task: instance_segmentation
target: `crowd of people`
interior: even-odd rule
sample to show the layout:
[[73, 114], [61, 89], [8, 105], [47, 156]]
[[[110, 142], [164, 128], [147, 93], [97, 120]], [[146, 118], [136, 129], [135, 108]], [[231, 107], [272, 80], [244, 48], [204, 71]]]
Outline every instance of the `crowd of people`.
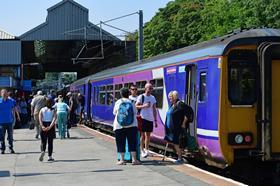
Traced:
[[[70, 138], [69, 128], [76, 125], [77, 123], [76, 113], [79, 105], [84, 108], [84, 97], [81, 93], [76, 96], [76, 94], [69, 92], [64, 99], [62, 95], [56, 96], [56, 91], [51, 91], [49, 95], [44, 95], [42, 91], [39, 90], [36, 95], [32, 96], [26, 101], [23, 95], [21, 98], [16, 98], [13, 94], [6, 89], [2, 89], [0, 97], [0, 146], [1, 154], [5, 154], [6, 147], [5, 140], [6, 132], [8, 136], [7, 138], [9, 145], [10, 153], [15, 153], [13, 146], [13, 130], [17, 125], [17, 128], [22, 127], [28, 127], [31, 129], [35, 128], [35, 139], [41, 139], [41, 152], [39, 160], [43, 161], [47, 144], [48, 146], [48, 161], [55, 161], [52, 156], [53, 148], [53, 139], [56, 138], [56, 125], [58, 129], [58, 135], [60, 139]], [[83, 117], [83, 108], [79, 116]], [[81, 117], [79, 123], [83, 122]]]
[[[38, 91], [37, 94], [26, 101], [24, 97], [14, 100], [10, 94], [6, 89], [2, 89], [0, 99], [0, 131], [1, 153], [4, 154], [6, 149], [5, 142], [5, 136], [7, 131], [10, 152], [15, 153], [13, 146], [13, 129], [16, 122], [20, 122], [24, 125], [31, 121], [34, 121], [35, 133], [35, 139], [41, 138], [41, 152], [39, 160], [43, 161], [47, 145], [48, 145], [48, 161], [55, 161], [52, 156], [53, 148], [53, 141], [56, 136], [56, 127], [57, 125], [59, 138], [63, 140], [66, 136], [70, 138], [69, 128], [77, 124], [77, 115], [76, 110], [80, 105], [80, 118], [79, 123], [83, 122], [82, 121], [85, 104], [85, 97], [81, 94], [76, 95], [70, 92], [67, 93], [65, 98], [61, 95], [56, 96], [55, 91], [51, 91], [49, 95], [44, 95], [42, 91]], [[153, 87], [152, 83], [146, 83], [144, 94], [138, 95], [136, 85], [132, 85], [128, 88], [122, 88], [120, 91], [121, 98], [115, 102], [113, 113], [115, 117], [113, 124], [113, 129], [115, 136], [117, 151], [120, 155], [117, 165], [122, 165], [126, 164], [124, 157], [126, 150], [126, 144], [128, 144], [128, 150], [130, 154], [132, 164], [135, 165], [141, 164], [140, 159], [137, 155], [137, 148], [140, 149], [141, 158], [145, 158], [151, 155], [149, 150], [151, 134], [158, 125], [157, 119], [158, 119], [156, 107], [156, 98], [152, 95]], [[178, 156], [176, 163], [182, 163], [182, 148], [179, 144], [179, 137], [182, 131], [186, 131], [187, 125], [192, 119], [192, 109], [186, 104], [178, 99], [178, 91], [171, 91], [168, 95], [170, 106], [166, 114], [165, 127], [165, 140], [168, 144], [172, 144]], [[140, 132], [140, 139], [137, 137]]]
[[[120, 155], [120, 158], [117, 163], [118, 165], [122, 165], [126, 164], [124, 157], [126, 142], [128, 143], [128, 150], [131, 154], [132, 165], [137, 165], [142, 163], [136, 158], [137, 144], [137, 133], [139, 130], [140, 136], [140, 149], [141, 157], [145, 158], [151, 155], [149, 148], [151, 134], [154, 128], [158, 128], [156, 104], [156, 98], [152, 95], [153, 85], [148, 82], [145, 86], [145, 92], [139, 96], [137, 93], [137, 88], [134, 84], [129, 88], [123, 88], [120, 90], [121, 98], [116, 101], [113, 112], [115, 116], [114, 123], [114, 128], [117, 151]], [[173, 145], [176, 151], [178, 158], [175, 163], [182, 163], [182, 151], [184, 147], [179, 145], [179, 138], [181, 134], [186, 132], [187, 125], [193, 118], [193, 111], [188, 105], [178, 99], [178, 91], [171, 91], [168, 96], [170, 102], [170, 106], [168, 109], [165, 124], [165, 136], [164, 138], [167, 144]]]

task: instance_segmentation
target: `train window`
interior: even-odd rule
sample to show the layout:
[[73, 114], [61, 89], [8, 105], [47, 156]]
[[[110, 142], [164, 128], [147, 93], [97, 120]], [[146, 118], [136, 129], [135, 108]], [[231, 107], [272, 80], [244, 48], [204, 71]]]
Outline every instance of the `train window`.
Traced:
[[106, 99], [106, 86], [102, 86], [100, 87], [99, 88], [99, 104], [104, 105], [105, 105]]
[[229, 54], [228, 65], [229, 66], [228, 71], [228, 84], [229, 89], [228, 93], [229, 99], [232, 105], [250, 105], [254, 104], [257, 98], [257, 73], [258, 69], [257, 64], [257, 56], [256, 51], [252, 50], [234, 50]]
[[206, 98], [206, 77], [207, 73], [205, 72], [201, 72], [200, 75], [200, 82], [199, 97], [199, 101], [201, 102], [205, 102]]
[[138, 93], [139, 95], [144, 93], [145, 91], [145, 84], [148, 82], [144, 81], [138, 81], [140, 82], [136, 82], [136, 86], [138, 90]]
[[156, 106], [158, 108], [162, 108], [163, 104], [163, 79], [154, 79], [156, 80], [151, 80], [154, 82], [153, 87], [154, 87], [153, 92], [152, 94], [154, 95], [157, 101]]
[[107, 105], [112, 105], [113, 103], [114, 96], [113, 93], [113, 85], [109, 85], [108, 84], [106, 93], [107, 101]]
[[117, 100], [121, 98], [120, 93], [120, 89], [124, 86], [121, 84], [116, 84], [115, 87], [115, 100]]
[[124, 87], [129, 89], [133, 84], [134, 83], [126, 83], [125, 82]]

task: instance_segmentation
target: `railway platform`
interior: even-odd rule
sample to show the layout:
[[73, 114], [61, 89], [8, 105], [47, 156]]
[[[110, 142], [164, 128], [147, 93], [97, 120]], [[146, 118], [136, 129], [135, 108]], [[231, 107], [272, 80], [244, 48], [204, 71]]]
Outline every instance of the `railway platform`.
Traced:
[[239, 185], [239, 183], [229, 179], [223, 178], [185, 164], [181, 165], [176, 165], [169, 159], [162, 163], [160, 155], [155, 154], [149, 158], [142, 159], [142, 165], [132, 165], [128, 163], [125, 165], [116, 165], [116, 149], [113, 138], [83, 126], [79, 126], [71, 129], [71, 138], [62, 140], [55, 138], [54, 145], [54, 162], [48, 162], [46, 159], [42, 162], [39, 161], [40, 149], [40, 140], [34, 139], [34, 130], [24, 129], [19, 129], [14, 131], [14, 144], [16, 153], [11, 155], [8, 151], [5, 155], [0, 155], [0, 186], [36, 186], [53, 185], [51, 186], [76, 185], [82, 186], [91, 185], [102, 185], [106, 186], [113, 185], [151, 185], [155, 186], [190, 185]]

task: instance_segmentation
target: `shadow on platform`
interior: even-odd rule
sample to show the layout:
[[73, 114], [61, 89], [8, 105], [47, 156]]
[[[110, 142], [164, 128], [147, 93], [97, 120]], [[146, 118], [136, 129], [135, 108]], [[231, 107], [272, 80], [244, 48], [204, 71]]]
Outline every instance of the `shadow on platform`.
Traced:
[[[52, 172], [46, 173], [17, 173], [12, 175], [15, 177], [27, 177], [32, 176], [49, 175], [56, 175], [69, 174], [73, 174], [88, 173], [92, 172], [99, 173], [116, 172], [123, 171], [122, 169], [101, 169], [101, 170], [85, 171], [68, 172], [56, 172], [50, 173]], [[0, 173], [1, 175], [1, 170]]]
[[0, 171], [0, 178], [3, 177], [10, 177], [10, 171]]
[[55, 160], [55, 162], [67, 162], [65, 163], [72, 162], [82, 162], [93, 161], [97, 161], [101, 159], [81, 159], [79, 160]]

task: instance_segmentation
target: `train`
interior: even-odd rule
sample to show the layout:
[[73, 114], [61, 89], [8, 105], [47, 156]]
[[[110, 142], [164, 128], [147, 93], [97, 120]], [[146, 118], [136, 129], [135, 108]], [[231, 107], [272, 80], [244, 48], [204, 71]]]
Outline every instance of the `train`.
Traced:
[[120, 89], [135, 84], [138, 88], [139, 94], [143, 93], [145, 84], [150, 81], [154, 87], [153, 94], [157, 101], [157, 115], [158, 127], [152, 132], [152, 142], [161, 146], [164, 144], [164, 125], [167, 111], [169, 106], [168, 93], [173, 90], [178, 91], [180, 100], [182, 100], [193, 108], [195, 117], [193, 122], [188, 125], [189, 134], [188, 143], [190, 152], [198, 152], [203, 158], [207, 164], [221, 168], [232, 166], [242, 159], [257, 159], [263, 162], [280, 162], [280, 114], [277, 108], [280, 103], [280, 30], [269, 28], [235, 30], [221, 37], [173, 51], [147, 59], [105, 70], [78, 80], [70, 85], [70, 91], [84, 93], [86, 104], [85, 113], [86, 119], [112, 129], [114, 101], [120, 98]]

